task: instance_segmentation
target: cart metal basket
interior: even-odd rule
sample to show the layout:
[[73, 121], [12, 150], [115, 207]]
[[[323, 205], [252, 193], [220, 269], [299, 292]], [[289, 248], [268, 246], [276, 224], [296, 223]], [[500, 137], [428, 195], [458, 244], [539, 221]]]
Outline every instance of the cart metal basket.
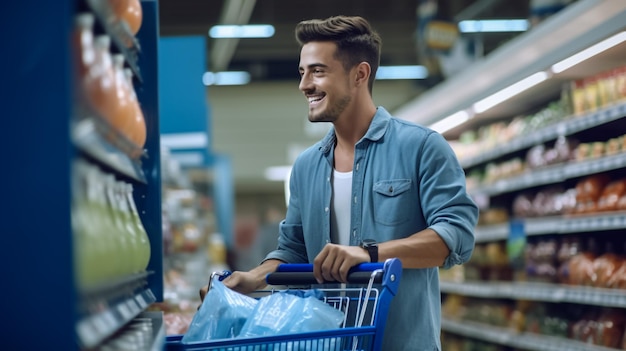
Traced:
[[[402, 270], [401, 261], [394, 258], [382, 263], [363, 263], [352, 268], [348, 277], [349, 284], [336, 288], [318, 288], [325, 294], [324, 301], [344, 313], [344, 321], [338, 329], [302, 333], [246, 338], [221, 339], [202, 342], [182, 343], [182, 335], [166, 336], [166, 351], [214, 350], [235, 351], [292, 351], [353, 350], [366, 351], [381, 350], [382, 342], [389, 306], [397, 291]], [[266, 279], [269, 285], [291, 286], [296, 285], [301, 287], [305, 285], [309, 288], [316, 283], [312, 271], [312, 264], [281, 264], [275, 273], [269, 274]], [[277, 291], [277, 290], [254, 293], [258, 297]]]

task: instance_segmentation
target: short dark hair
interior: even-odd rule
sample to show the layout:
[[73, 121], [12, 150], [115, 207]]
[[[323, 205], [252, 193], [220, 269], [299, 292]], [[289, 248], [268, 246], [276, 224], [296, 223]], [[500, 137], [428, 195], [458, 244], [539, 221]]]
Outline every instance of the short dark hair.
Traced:
[[335, 16], [325, 19], [315, 19], [302, 21], [298, 23], [295, 29], [296, 39], [300, 45], [316, 41], [330, 41], [336, 43], [337, 49], [335, 53], [335, 58], [342, 62], [346, 71], [362, 62], [367, 62], [371, 67], [371, 76], [369, 77], [368, 86], [370, 93], [372, 92], [375, 76], [380, 63], [380, 56], [382, 41], [377, 32], [373, 30], [368, 21], [359, 16]]

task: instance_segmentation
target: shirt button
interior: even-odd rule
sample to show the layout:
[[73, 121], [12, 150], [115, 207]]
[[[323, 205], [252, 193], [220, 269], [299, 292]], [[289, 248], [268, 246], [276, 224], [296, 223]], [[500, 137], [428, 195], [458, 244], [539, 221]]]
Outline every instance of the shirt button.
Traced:
[[357, 233], [355, 229], [353, 232], [353, 237], [357, 237], [356, 236]]
[[325, 212], [328, 212], [329, 210], [329, 209], [327, 206], [325, 209]]
[[356, 166], [356, 171], [360, 170], [359, 169], [359, 163], [357, 163]]
[[355, 205], [357, 202], [357, 198], [355, 195], [354, 200]]

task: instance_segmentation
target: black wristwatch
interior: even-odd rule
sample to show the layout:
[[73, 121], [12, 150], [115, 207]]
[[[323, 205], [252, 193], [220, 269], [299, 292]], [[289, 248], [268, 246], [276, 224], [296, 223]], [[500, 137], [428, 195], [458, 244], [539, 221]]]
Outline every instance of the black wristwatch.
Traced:
[[373, 263], [378, 262], [378, 245], [376, 241], [372, 239], [363, 239], [360, 245], [361, 248], [365, 249], [368, 253], [370, 257], [370, 261]]

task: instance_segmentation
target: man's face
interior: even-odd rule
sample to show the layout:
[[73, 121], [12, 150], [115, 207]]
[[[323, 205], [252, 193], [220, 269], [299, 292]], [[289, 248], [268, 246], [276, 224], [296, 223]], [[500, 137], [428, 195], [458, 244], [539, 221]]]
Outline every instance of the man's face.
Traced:
[[336, 49], [336, 44], [332, 42], [311, 42], [304, 45], [301, 50], [299, 69], [301, 77], [299, 88], [306, 96], [309, 107], [309, 120], [312, 122], [335, 122], [351, 101], [349, 72], [345, 71], [342, 63], [333, 57]]

